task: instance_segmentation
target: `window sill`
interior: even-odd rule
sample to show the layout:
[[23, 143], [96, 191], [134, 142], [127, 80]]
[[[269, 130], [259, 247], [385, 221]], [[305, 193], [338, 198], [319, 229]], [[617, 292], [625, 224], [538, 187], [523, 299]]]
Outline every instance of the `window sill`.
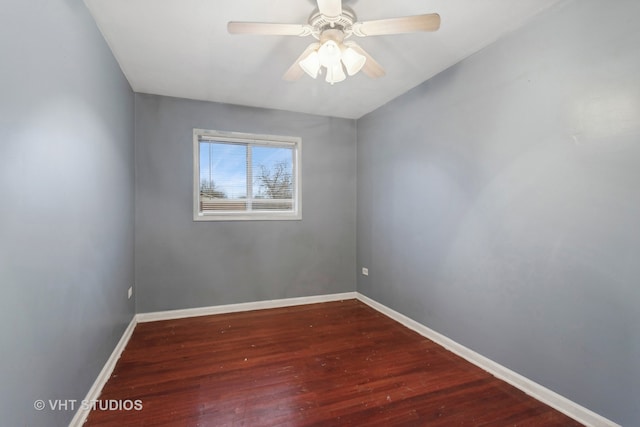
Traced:
[[302, 220], [301, 213], [283, 214], [220, 214], [215, 213], [215, 214], [195, 214], [193, 220], [198, 222], [219, 221], [297, 221]]

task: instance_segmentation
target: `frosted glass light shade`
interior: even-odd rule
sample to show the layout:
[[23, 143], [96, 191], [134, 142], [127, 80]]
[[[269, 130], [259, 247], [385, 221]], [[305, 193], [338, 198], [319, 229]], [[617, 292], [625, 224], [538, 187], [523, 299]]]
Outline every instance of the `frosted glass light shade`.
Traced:
[[361, 70], [364, 65], [366, 61], [366, 57], [362, 55], [350, 47], [348, 47], [342, 51], [342, 55], [341, 59], [345, 66], [347, 72], [349, 76], [353, 76]]
[[319, 73], [320, 67], [320, 63], [319, 56], [317, 51], [314, 51], [305, 58], [299, 62], [300, 67], [310, 76], [315, 79]]
[[329, 68], [331, 68], [340, 62], [342, 54], [340, 48], [336, 42], [332, 40], [328, 40], [322, 44], [322, 45], [318, 50], [319, 61], [322, 66]]
[[326, 80], [328, 83], [333, 84], [345, 80], [346, 76], [343, 70], [342, 65], [339, 61], [338, 63], [331, 67], [327, 67]]

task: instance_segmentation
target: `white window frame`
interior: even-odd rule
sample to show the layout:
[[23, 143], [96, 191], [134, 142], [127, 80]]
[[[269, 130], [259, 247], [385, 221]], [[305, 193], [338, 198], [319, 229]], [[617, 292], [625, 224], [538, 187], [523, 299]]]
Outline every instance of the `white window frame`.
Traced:
[[[302, 140], [298, 137], [255, 134], [199, 129], [193, 129], [193, 221], [235, 221], [258, 220], [301, 220], [301, 158]], [[200, 212], [200, 140], [210, 140], [214, 142], [227, 142], [241, 144], [283, 147], [293, 147], [294, 155], [293, 166], [294, 186], [293, 203], [294, 209], [290, 211], [232, 211], [210, 212]]]

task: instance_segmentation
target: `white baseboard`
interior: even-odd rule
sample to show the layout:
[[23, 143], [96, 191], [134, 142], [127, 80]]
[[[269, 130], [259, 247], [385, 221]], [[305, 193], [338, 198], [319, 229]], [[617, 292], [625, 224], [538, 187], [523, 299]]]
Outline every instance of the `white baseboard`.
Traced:
[[343, 300], [357, 298], [357, 292], [348, 292], [343, 293], [302, 297], [280, 299], [243, 303], [174, 310], [156, 312], [142, 313], [137, 314], [136, 317], [138, 323], [148, 322], [162, 320], [168, 320], [209, 315], [276, 308]]
[[[114, 369], [116, 364], [127, 344], [137, 323], [136, 320], [136, 316], [134, 316], [125, 330], [122, 336], [93, 384], [86, 396], [84, 401], [98, 400], [104, 386], [110, 377]], [[89, 408], [84, 409], [83, 405], [79, 405], [79, 408], [74, 417], [70, 422], [69, 427], [80, 427], [85, 423], [86, 419], [90, 412]]]
[[357, 293], [357, 299], [421, 335], [431, 340], [457, 355], [535, 398], [583, 424], [592, 427], [622, 427], [617, 424], [582, 406], [523, 376], [491, 360], [398, 312], [362, 294]]
[[[351, 299], [357, 299], [408, 328], [431, 340], [468, 361], [535, 398], [587, 426], [594, 427], [622, 427], [617, 424], [529, 379], [495, 362], [398, 312], [358, 292], [343, 293], [263, 301], [157, 312], [141, 313], [135, 315], [86, 396], [85, 401], [98, 399], [103, 387], [111, 375], [116, 363], [129, 340], [137, 323], [184, 318], [209, 315], [294, 306]], [[70, 423], [69, 427], [81, 427], [90, 411], [80, 408]]]

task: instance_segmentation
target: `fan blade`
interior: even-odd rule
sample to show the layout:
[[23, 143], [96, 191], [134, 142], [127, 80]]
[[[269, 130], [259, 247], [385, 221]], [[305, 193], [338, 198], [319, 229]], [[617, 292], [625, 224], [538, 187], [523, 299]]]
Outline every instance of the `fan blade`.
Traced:
[[376, 61], [362, 48], [354, 42], [349, 41], [344, 43], [345, 45], [352, 48], [361, 55], [365, 56], [366, 60], [364, 65], [361, 70], [364, 73], [371, 78], [378, 78], [383, 76], [386, 74], [384, 70], [380, 64]]
[[230, 34], [248, 34], [271, 35], [281, 35], [304, 36], [311, 34], [311, 29], [309, 25], [289, 24], [268, 23], [252, 22], [232, 22], [228, 22], [227, 29]]
[[327, 17], [333, 18], [338, 17], [342, 14], [342, 4], [341, 0], [317, 0], [318, 7], [321, 14]]
[[309, 54], [320, 47], [320, 43], [311, 43], [285, 73], [282, 78], [287, 81], [293, 81], [297, 80], [304, 74], [304, 70], [300, 67], [299, 62], [303, 60]]
[[358, 36], [365, 37], [363, 36], [383, 35], [415, 32], [422, 31], [435, 31], [439, 29], [440, 25], [440, 16], [436, 13], [432, 14], [428, 14], [405, 17], [359, 22], [353, 24], [353, 32]]

